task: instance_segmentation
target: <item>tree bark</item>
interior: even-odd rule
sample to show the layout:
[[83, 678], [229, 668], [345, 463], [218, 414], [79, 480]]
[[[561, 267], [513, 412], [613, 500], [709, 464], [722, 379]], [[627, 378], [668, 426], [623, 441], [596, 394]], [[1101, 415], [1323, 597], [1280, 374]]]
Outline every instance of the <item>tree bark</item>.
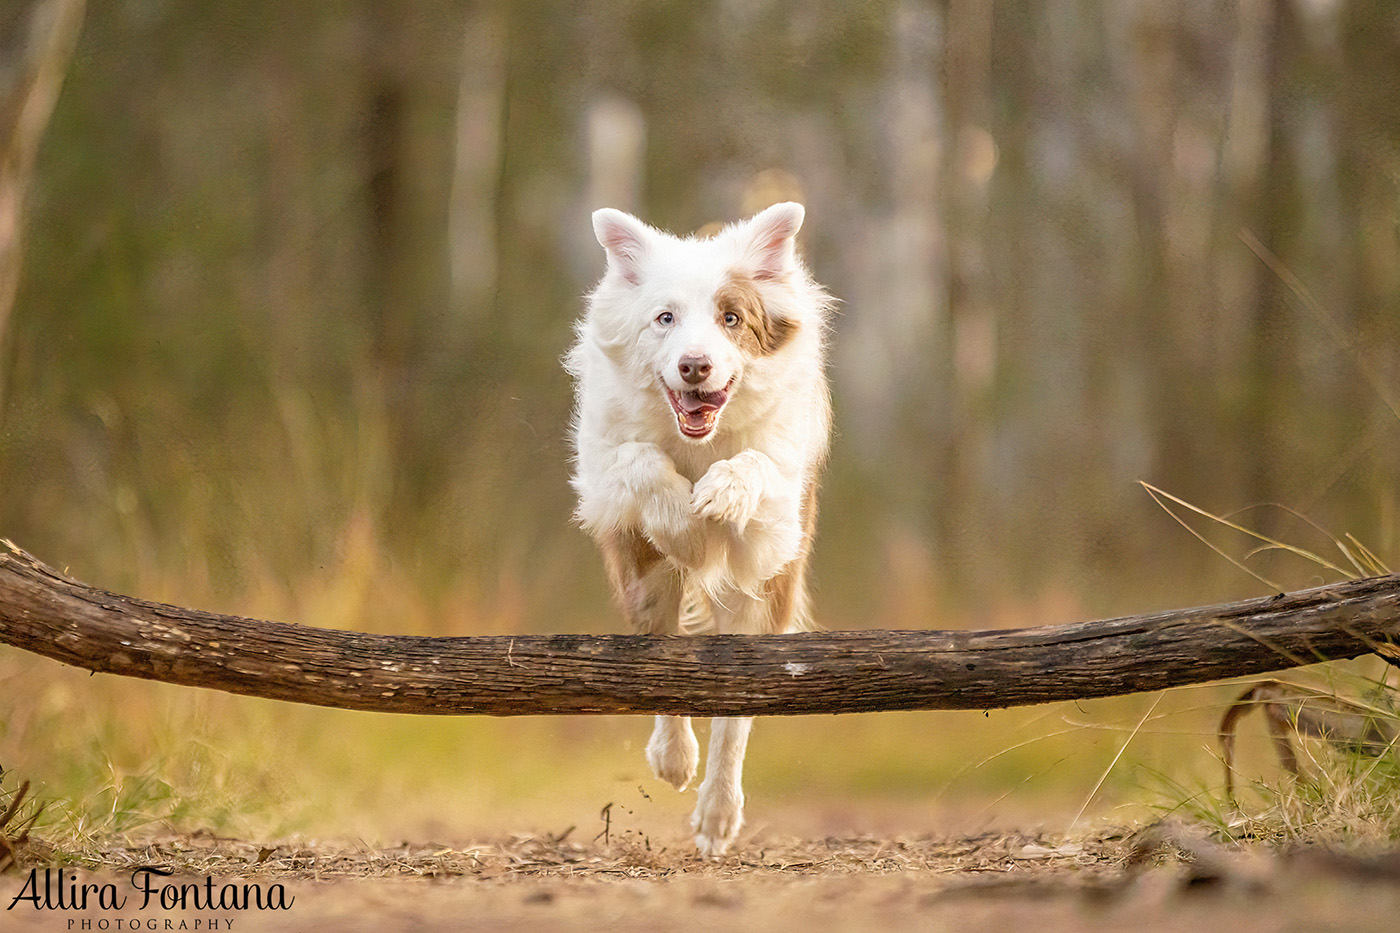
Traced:
[[337, 708], [421, 714], [608, 714], [785, 715], [927, 709], [986, 709], [1125, 694], [1261, 673], [1375, 652], [1394, 660], [1400, 623], [1400, 576], [1377, 577], [1222, 605], [1092, 622], [1005, 631], [826, 632], [775, 636], [665, 636], [585, 635], [421, 637], [357, 633], [220, 615], [117, 595], [71, 580], [7, 541], [0, 543], [0, 641], [87, 670]]

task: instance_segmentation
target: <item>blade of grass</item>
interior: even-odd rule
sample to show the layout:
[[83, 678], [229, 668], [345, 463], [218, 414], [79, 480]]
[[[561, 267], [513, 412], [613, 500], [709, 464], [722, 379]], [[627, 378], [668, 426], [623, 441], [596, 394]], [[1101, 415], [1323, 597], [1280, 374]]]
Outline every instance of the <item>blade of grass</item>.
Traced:
[[1388, 409], [1395, 418], [1400, 422], [1400, 405], [1390, 397], [1383, 383], [1372, 371], [1353, 342], [1347, 338], [1346, 331], [1327, 312], [1298, 277], [1283, 263], [1281, 259], [1259, 240], [1251, 230], [1243, 228], [1238, 235], [1244, 243], [1285, 285], [1314, 317], [1319, 320], [1337, 345], [1353, 362], [1375, 395]]
[[1345, 569], [1306, 549], [1279, 541], [1245, 527], [1224, 517], [1216, 515], [1162, 490], [1144, 481], [1139, 482], [1166, 511], [1198, 538], [1238, 567], [1274, 588], [1278, 587], [1232, 558], [1204, 538], [1161, 502], [1161, 498], [1165, 498], [1195, 513], [1260, 541], [1272, 548], [1289, 552], [1349, 578], [1354, 575]]
[[1075, 817], [1071, 822], [1071, 830], [1076, 826], [1086, 810], [1124, 754], [1131, 743], [1143, 726], [1152, 716], [1165, 695], [1165, 692], [1159, 692], [1150, 706], [1124, 740], [1113, 759], [1104, 770], [1094, 787], [1084, 801]]
[[[1366, 568], [1360, 564], [1345, 543], [1302, 512], [1290, 506], [1279, 504], [1270, 504], [1268, 506], [1282, 511], [1328, 540], [1352, 564], [1356, 571], [1354, 575], [1338, 568], [1345, 575], [1359, 577], [1369, 575]], [[1256, 548], [1247, 554], [1246, 559], [1258, 553], [1278, 549], [1274, 546], [1267, 544]]]
[[1368, 547], [1356, 539], [1352, 534], [1348, 533], [1345, 538], [1360, 556], [1360, 562], [1368, 575], [1389, 575], [1394, 571], [1383, 561]]
[[[1161, 500], [1163, 496], [1179, 501], [1144, 481], [1138, 481], [1161, 508], [1188, 532], [1221, 557], [1244, 572], [1262, 583], [1271, 590], [1278, 591], [1282, 589], [1279, 585], [1269, 580], [1230, 555], [1217, 545], [1210, 541], [1177, 514]], [[1194, 506], [1186, 506], [1197, 511]]]

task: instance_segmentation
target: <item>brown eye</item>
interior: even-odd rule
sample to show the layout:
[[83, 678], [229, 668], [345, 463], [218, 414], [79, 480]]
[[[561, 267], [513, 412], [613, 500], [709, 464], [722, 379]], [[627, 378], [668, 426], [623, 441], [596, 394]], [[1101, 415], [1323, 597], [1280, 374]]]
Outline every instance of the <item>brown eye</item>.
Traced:
[[740, 317], [734, 312], [730, 311], [724, 313], [723, 320], [724, 324], [728, 327], [736, 327], [740, 322]]

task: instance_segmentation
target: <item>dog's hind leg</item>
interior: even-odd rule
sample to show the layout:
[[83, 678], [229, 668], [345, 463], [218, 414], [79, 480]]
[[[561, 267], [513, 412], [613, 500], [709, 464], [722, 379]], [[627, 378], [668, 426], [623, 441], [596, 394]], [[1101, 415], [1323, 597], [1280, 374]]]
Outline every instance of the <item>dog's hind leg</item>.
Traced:
[[[629, 530], [600, 542], [616, 598], [630, 626], [637, 634], [679, 634], [683, 574], [642, 535]], [[688, 786], [699, 766], [699, 747], [689, 717], [658, 716], [646, 750], [647, 761], [656, 777], [681, 790]]]
[[[742, 788], [743, 763], [752, 726], [752, 717], [722, 717], [712, 719], [705, 776], [698, 790], [698, 800], [692, 819], [698, 849], [703, 856], [713, 857], [722, 856], [736, 838], [743, 824], [744, 795]], [[757, 634], [771, 631], [772, 622], [768, 600], [732, 589], [719, 594], [712, 594], [710, 602], [716, 632], [720, 634]]]

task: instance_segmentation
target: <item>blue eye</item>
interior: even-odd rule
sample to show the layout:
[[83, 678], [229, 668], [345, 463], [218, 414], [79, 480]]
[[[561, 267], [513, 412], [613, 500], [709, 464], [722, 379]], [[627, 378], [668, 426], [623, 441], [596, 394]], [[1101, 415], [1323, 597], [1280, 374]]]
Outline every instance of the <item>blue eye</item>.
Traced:
[[663, 326], [670, 326], [674, 321], [674, 313], [670, 311], [664, 311], [657, 316], [655, 320], [659, 324]]

